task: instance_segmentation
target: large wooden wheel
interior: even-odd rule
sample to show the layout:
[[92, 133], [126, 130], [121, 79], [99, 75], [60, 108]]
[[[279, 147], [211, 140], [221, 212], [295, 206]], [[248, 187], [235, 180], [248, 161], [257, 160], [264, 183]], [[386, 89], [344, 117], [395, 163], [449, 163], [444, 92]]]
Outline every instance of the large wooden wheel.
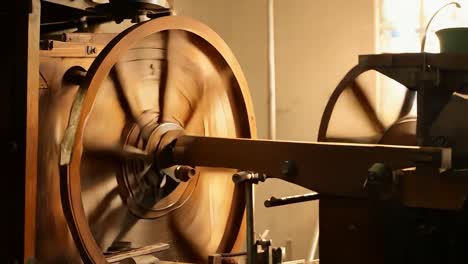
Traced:
[[114, 242], [129, 241], [136, 247], [163, 242], [171, 245], [165, 256], [180, 261], [205, 262], [210, 253], [231, 251], [237, 240], [243, 240], [240, 230], [244, 209], [243, 191], [236, 189], [231, 179], [234, 170], [224, 169], [196, 168], [196, 174], [185, 183], [171, 176], [171, 170], [161, 171], [151, 155], [157, 149], [161, 134], [178, 131], [191, 135], [196, 135], [251, 138], [256, 136], [254, 117], [246, 81], [236, 60], [223, 40], [206, 26], [189, 18], [172, 16], [156, 19], [135, 26], [121, 33], [107, 45], [92, 64], [80, 89], [85, 94], [80, 105], [79, 96], [75, 101], [70, 120], [69, 131], [72, 150], [69, 162], [62, 151], [62, 162], [66, 164], [62, 181], [62, 200], [71, 232], [85, 263], [107, 263], [105, 252]]

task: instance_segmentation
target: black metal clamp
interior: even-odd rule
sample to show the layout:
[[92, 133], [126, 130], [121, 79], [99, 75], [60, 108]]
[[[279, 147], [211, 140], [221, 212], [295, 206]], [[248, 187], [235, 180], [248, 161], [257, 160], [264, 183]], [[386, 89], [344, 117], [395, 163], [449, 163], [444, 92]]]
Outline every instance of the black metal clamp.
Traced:
[[398, 181], [397, 176], [392, 169], [385, 164], [381, 163], [374, 163], [368, 170], [367, 176], [364, 180], [363, 184], [363, 188], [368, 190], [369, 198], [373, 199], [388, 200], [394, 193], [394, 189]]

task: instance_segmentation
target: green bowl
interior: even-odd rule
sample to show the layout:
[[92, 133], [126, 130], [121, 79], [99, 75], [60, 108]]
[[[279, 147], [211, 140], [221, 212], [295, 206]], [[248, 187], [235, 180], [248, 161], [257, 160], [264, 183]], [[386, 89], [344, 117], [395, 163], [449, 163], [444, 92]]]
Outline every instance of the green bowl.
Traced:
[[448, 28], [437, 31], [436, 34], [439, 40], [440, 46], [440, 53], [468, 53], [468, 27], [459, 27], [457, 28]]

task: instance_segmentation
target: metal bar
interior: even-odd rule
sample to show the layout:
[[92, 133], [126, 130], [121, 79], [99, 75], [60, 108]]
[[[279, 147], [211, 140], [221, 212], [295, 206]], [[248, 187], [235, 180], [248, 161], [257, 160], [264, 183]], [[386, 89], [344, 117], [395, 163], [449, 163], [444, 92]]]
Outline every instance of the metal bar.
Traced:
[[265, 179], [262, 175], [258, 174], [251, 171], [241, 171], [233, 175], [232, 179], [235, 184], [240, 185], [245, 189], [246, 207], [246, 226], [247, 224], [246, 233], [247, 262], [249, 264], [253, 264], [257, 262], [257, 253], [255, 237], [254, 214], [254, 190], [253, 185], [260, 181], [264, 181]]
[[275, 141], [205, 137], [183, 136], [176, 141], [172, 155], [172, 163], [194, 166], [220, 167], [254, 171], [264, 173], [270, 177], [280, 178], [323, 194], [328, 194], [355, 197], [364, 197], [368, 194], [362, 189], [362, 181], [367, 175], [368, 169], [375, 163], [384, 163], [393, 170], [397, 169], [421, 166], [436, 168], [449, 168], [451, 161], [451, 150], [445, 148], [355, 144], [333, 143], [310, 143]]
[[247, 254], [247, 252], [235, 252], [231, 253], [220, 253], [219, 255], [222, 257], [231, 257], [246, 256]]
[[276, 139], [276, 83], [275, 60], [275, 41], [274, 12], [274, 0], [268, 0], [267, 5], [268, 15], [267, 13], [268, 35], [268, 94], [269, 116], [269, 139]]
[[309, 194], [291, 196], [278, 198], [272, 196], [272, 197], [264, 202], [265, 207], [273, 207], [292, 204], [310, 201], [318, 200], [321, 198], [320, 194], [314, 193], [307, 193]]
[[245, 184], [246, 204], [246, 216], [247, 226], [246, 230], [247, 248], [247, 264], [252, 264], [256, 263], [255, 258], [256, 260], [256, 253], [255, 238], [254, 233], [255, 235], [254, 220], [254, 201], [253, 184], [247, 181], [242, 184]]

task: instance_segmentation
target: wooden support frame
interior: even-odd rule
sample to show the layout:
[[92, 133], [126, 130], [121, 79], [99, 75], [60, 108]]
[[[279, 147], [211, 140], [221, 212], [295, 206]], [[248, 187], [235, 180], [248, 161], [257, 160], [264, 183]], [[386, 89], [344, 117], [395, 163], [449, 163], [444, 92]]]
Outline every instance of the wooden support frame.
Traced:
[[0, 10], [0, 25], [5, 36], [11, 36], [12, 41], [6, 39], [1, 43], [5, 57], [0, 73], [3, 82], [0, 114], [2, 119], [1, 132], [1, 137], [4, 154], [2, 160], [4, 187], [1, 195], [4, 206], [4, 214], [1, 221], [4, 229], [1, 238], [2, 247], [1, 254], [3, 263], [32, 263], [35, 253], [36, 183], [37, 161], [38, 105], [39, 83], [39, 54], [40, 0], [29, 0], [27, 1], [9, 1]]

